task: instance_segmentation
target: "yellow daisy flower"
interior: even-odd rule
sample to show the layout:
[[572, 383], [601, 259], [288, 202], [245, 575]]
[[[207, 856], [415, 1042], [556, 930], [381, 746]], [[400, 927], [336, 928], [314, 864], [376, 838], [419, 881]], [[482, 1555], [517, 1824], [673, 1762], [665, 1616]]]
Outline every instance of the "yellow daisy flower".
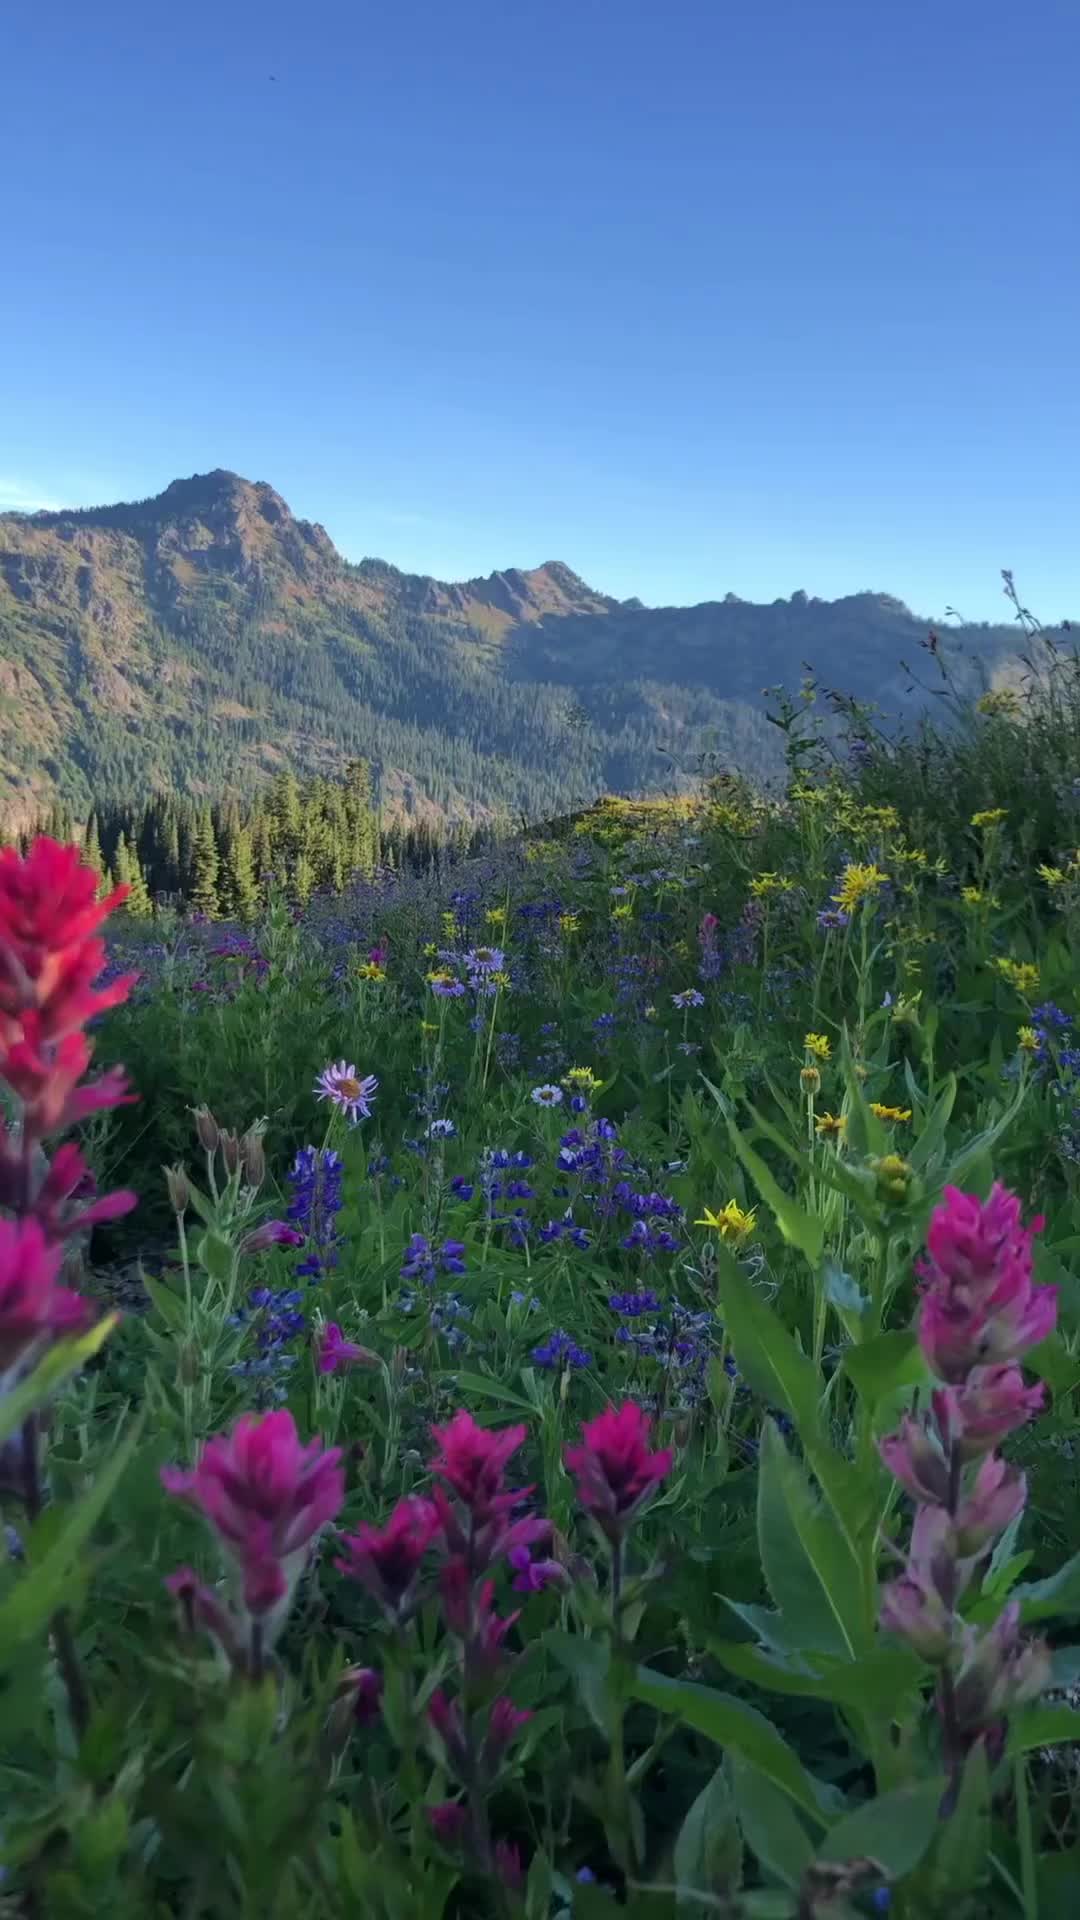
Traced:
[[846, 1133], [848, 1123], [846, 1115], [837, 1116], [827, 1112], [817, 1118], [815, 1123], [816, 1131], [820, 1136], [839, 1139], [843, 1137]]
[[901, 1108], [876, 1102], [870, 1102], [870, 1111], [879, 1119], [890, 1122], [906, 1122], [911, 1120], [913, 1111], [909, 1108]]
[[827, 1062], [831, 1056], [831, 1042], [826, 1035], [808, 1031], [804, 1037], [804, 1046], [807, 1052], [814, 1056], [818, 1061]]
[[705, 1226], [714, 1230], [719, 1234], [722, 1241], [739, 1244], [750, 1236], [755, 1228], [756, 1210], [743, 1210], [735, 1200], [731, 1200], [717, 1213], [706, 1207], [702, 1217], [695, 1221], [696, 1225]]

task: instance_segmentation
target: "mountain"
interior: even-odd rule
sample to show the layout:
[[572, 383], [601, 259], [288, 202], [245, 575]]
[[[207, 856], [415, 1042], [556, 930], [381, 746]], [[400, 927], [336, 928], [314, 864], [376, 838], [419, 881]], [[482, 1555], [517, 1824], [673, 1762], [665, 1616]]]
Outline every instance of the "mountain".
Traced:
[[[560, 561], [450, 585], [373, 560], [346, 563], [321, 526], [297, 519], [272, 487], [221, 470], [174, 482], [152, 500], [97, 509], [0, 515], [0, 813], [10, 828], [27, 823], [56, 795], [75, 805], [166, 790], [213, 794], [252, 785], [289, 763], [299, 771], [336, 772], [353, 756], [369, 758], [384, 808], [409, 815], [554, 814], [606, 790], [653, 789], [685, 778], [703, 751], [753, 774], [776, 771], [780, 739], [765, 717], [762, 689], [779, 681], [795, 686], [807, 661], [826, 683], [886, 706], [902, 700], [926, 625], [888, 595], [864, 593], [829, 603], [798, 594], [767, 606], [726, 599], [693, 607], [652, 609], [596, 592]], [[989, 672], [1016, 650], [1015, 628], [965, 628], [964, 637]]]

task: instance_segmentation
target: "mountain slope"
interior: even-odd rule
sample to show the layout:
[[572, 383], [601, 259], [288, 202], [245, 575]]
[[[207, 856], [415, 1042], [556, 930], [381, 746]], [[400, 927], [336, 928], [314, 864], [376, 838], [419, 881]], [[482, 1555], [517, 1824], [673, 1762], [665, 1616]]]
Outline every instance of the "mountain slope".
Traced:
[[[776, 767], [777, 737], [763, 717], [762, 687], [797, 680], [806, 660], [830, 683], [887, 705], [908, 685], [899, 660], [911, 657], [926, 628], [898, 602], [870, 593], [831, 603], [799, 596], [765, 607], [728, 600], [689, 608], [649, 609], [597, 593], [560, 562], [449, 586], [372, 559], [350, 566], [320, 526], [296, 519], [272, 488], [220, 471], [175, 482], [152, 500], [92, 510], [0, 516], [0, 807], [11, 826], [30, 818], [55, 792], [75, 803], [166, 788], [197, 792], [250, 785], [288, 763], [307, 771], [333, 771], [355, 754], [370, 758], [385, 806], [411, 813], [555, 812], [605, 789], [662, 785], [706, 747], [753, 773]], [[966, 630], [988, 668], [1016, 649], [1012, 628]]]

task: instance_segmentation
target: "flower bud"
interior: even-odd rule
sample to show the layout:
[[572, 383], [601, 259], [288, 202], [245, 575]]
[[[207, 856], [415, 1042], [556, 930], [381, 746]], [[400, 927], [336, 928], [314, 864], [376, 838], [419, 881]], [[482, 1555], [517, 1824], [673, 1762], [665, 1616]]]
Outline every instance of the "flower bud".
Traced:
[[219, 1140], [220, 1149], [227, 1174], [231, 1176], [238, 1172], [240, 1165], [240, 1142], [235, 1132], [221, 1130]]
[[208, 1108], [204, 1104], [193, 1111], [199, 1141], [205, 1152], [209, 1155], [215, 1154], [219, 1143], [221, 1131], [216, 1121]]
[[164, 1169], [170, 1203], [178, 1217], [182, 1217], [189, 1206], [191, 1196], [186, 1171], [181, 1164]]
[[808, 1064], [800, 1070], [800, 1083], [803, 1091], [807, 1096], [812, 1098], [820, 1091], [821, 1083], [821, 1075], [817, 1067]]
[[251, 1189], [259, 1189], [266, 1175], [266, 1160], [261, 1130], [252, 1127], [240, 1139], [240, 1152], [245, 1182]]
[[923, 1423], [905, 1415], [898, 1431], [883, 1438], [879, 1443], [879, 1451], [886, 1467], [917, 1500], [945, 1506], [949, 1495], [949, 1469], [942, 1451]]
[[953, 1521], [958, 1551], [962, 1557], [978, 1555], [1007, 1528], [1023, 1509], [1028, 1491], [1025, 1475], [995, 1454], [988, 1454], [982, 1462], [969, 1495], [961, 1504]]
[[876, 1192], [880, 1201], [888, 1207], [902, 1207], [909, 1198], [914, 1177], [914, 1171], [910, 1163], [897, 1154], [889, 1154], [870, 1161], [875, 1176]]
[[238, 1252], [243, 1256], [264, 1252], [275, 1246], [298, 1247], [304, 1244], [304, 1235], [282, 1220], [270, 1220], [249, 1232], [239, 1243]]

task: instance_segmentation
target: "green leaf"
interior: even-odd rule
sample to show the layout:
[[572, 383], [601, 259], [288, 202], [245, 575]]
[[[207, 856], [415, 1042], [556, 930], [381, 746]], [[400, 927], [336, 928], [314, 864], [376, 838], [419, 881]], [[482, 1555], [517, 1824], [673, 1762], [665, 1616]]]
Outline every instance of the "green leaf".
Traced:
[[762, 1299], [723, 1244], [717, 1247], [718, 1279], [724, 1320], [737, 1363], [752, 1390], [769, 1405], [788, 1414], [796, 1426], [807, 1460], [851, 1544], [855, 1546], [871, 1515], [871, 1487], [866, 1486], [855, 1468], [834, 1448], [821, 1429], [822, 1380], [811, 1358], [800, 1350], [769, 1304]]
[[20, 1429], [28, 1417], [47, 1402], [65, 1381], [78, 1372], [98, 1352], [119, 1321], [119, 1314], [111, 1313], [106, 1315], [84, 1334], [59, 1340], [49, 1349], [30, 1374], [0, 1400], [0, 1445]]
[[1080, 1743], [1080, 1710], [1063, 1705], [1042, 1707], [1036, 1706], [1021, 1710], [1012, 1716], [1008, 1730], [1007, 1753], [1014, 1757], [1039, 1748], [1062, 1744]]
[[701, 1912], [701, 1901], [683, 1898], [683, 1890], [698, 1894], [724, 1896], [736, 1891], [740, 1883], [742, 1867], [742, 1844], [726, 1768], [722, 1763], [688, 1810], [675, 1842], [673, 1861], [675, 1877], [679, 1887], [678, 1909]]
[[896, 1789], [864, 1803], [831, 1828], [817, 1854], [820, 1861], [845, 1862], [867, 1857], [880, 1863], [890, 1879], [898, 1879], [914, 1870], [926, 1853], [936, 1833], [946, 1781], [943, 1777], [916, 1785]]
[[606, 1645], [601, 1641], [555, 1630], [543, 1635], [543, 1645], [570, 1674], [578, 1686], [581, 1699], [599, 1732], [607, 1737], [610, 1731], [608, 1680], [610, 1669], [610, 1656]]
[[762, 1867], [791, 1888], [797, 1889], [814, 1857], [813, 1844], [787, 1796], [756, 1768], [735, 1757], [731, 1767], [733, 1793], [743, 1837]]
[[640, 1666], [630, 1686], [632, 1695], [660, 1712], [694, 1728], [755, 1767], [822, 1825], [835, 1813], [836, 1791], [812, 1779], [793, 1750], [763, 1715], [734, 1697], [696, 1683], [676, 1681]]
[[950, 1817], [940, 1825], [932, 1856], [931, 1879], [931, 1903], [954, 1895], [964, 1902], [972, 1902], [976, 1891], [985, 1879], [990, 1837], [990, 1777], [985, 1745], [981, 1742], [968, 1753], [956, 1805]]
[[746, 1643], [708, 1640], [709, 1651], [732, 1673], [764, 1689], [788, 1695], [827, 1700], [856, 1713], [884, 1711], [915, 1690], [926, 1668], [906, 1649], [877, 1648], [853, 1661], [834, 1662], [815, 1655], [808, 1661], [759, 1648]]
[[129, 1434], [97, 1473], [90, 1489], [66, 1513], [63, 1525], [48, 1548], [36, 1563], [32, 1559], [0, 1603], [0, 1662], [9, 1665], [25, 1642], [41, 1631], [54, 1613], [70, 1598], [70, 1577], [79, 1552], [129, 1464], [140, 1436], [141, 1422], [136, 1422]]
[[187, 1305], [184, 1297], [164, 1283], [144, 1273], [143, 1284], [154, 1307], [171, 1331], [176, 1333], [185, 1334], [187, 1330]]
[[[950, 1073], [907, 1157], [913, 1168], [921, 1172], [927, 1168], [944, 1143], [946, 1130], [957, 1097], [958, 1085], [955, 1074]], [[918, 1091], [909, 1070], [908, 1081], [913, 1107], [919, 1101]]]
[[506, 1387], [496, 1378], [474, 1373], [460, 1373], [456, 1377], [462, 1390], [470, 1394], [476, 1394], [503, 1404], [513, 1406], [535, 1417], [537, 1409], [534, 1403]]
[[1080, 1613], [1080, 1553], [1073, 1556], [1051, 1575], [1038, 1582], [1028, 1583], [1015, 1588], [1012, 1598], [1020, 1604], [1022, 1623], [1029, 1624], [1057, 1616], [1074, 1617]]
[[976, 1164], [990, 1152], [1018, 1115], [1027, 1097], [1027, 1088], [1021, 1083], [1014, 1097], [993, 1123], [961, 1149], [942, 1176], [942, 1186], [952, 1185], [962, 1187], [971, 1177]]
[[929, 1384], [931, 1376], [915, 1334], [906, 1330], [890, 1330], [877, 1335], [864, 1343], [849, 1347], [843, 1355], [843, 1369], [871, 1412], [879, 1401], [910, 1386]]
[[792, 1196], [788, 1195], [779, 1185], [771, 1171], [734, 1123], [729, 1120], [728, 1125], [734, 1148], [740, 1160], [757, 1187], [762, 1199], [770, 1209], [785, 1240], [802, 1252], [815, 1272], [821, 1261], [824, 1244], [824, 1224], [818, 1216], [807, 1213]]
[[233, 1271], [234, 1251], [232, 1245], [224, 1236], [215, 1231], [210, 1231], [199, 1240], [195, 1250], [195, 1256], [198, 1263], [211, 1278], [223, 1284], [228, 1282]]
[[758, 1542], [762, 1565], [773, 1601], [787, 1621], [798, 1628], [805, 1648], [852, 1655], [867, 1639], [866, 1600], [862, 1568], [834, 1516], [816, 1496], [801, 1465], [787, 1449], [773, 1420], [767, 1420], [763, 1429], [758, 1481]]

